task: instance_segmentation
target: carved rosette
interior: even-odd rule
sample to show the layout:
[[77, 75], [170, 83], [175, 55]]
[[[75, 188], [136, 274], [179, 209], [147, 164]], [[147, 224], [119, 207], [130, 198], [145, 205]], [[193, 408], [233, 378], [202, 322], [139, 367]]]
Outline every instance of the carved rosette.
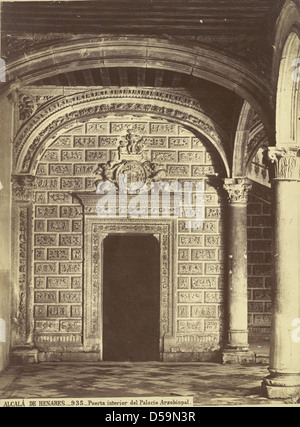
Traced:
[[272, 177], [276, 179], [289, 180], [300, 180], [300, 147], [290, 147], [286, 148], [274, 147], [269, 147], [265, 154], [265, 158], [266, 164], [269, 166], [271, 178]]
[[248, 196], [248, 194], [252, 187], [252, 185], [251, 181], [247, 178], [238, 178], [234, 179], [225, 179], [224, 182], [223, 188], [228, 194], [228, 202], [231, 204], [243, 204], [243, 205], [247, 204]]
[[33, 202], [34, 198], [35, 182], [35, 177], [30, 175], [23, 175], [21, 176], [13, 176], [12, 179], [12, 191], [14, 199], [17, 202]]

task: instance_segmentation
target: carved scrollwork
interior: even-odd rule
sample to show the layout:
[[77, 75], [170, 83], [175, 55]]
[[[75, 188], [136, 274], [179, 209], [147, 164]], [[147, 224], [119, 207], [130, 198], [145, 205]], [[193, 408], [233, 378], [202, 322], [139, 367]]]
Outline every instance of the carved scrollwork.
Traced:
[[300, 147], [269, 147], [264, 154], [265, 164], [269, 167], [270, 173], [271, 178], [279, 179], [296, 180], [300, 180]]
[[146, 160], [147, 156], [147, 153], [144, 148], [144, 137], [137, 135], [133, 135], [129, 129], [126, 136], [121, 139], [117, 151], [119, 161], [110, 161], [104, 164], [99, 164], [95, 172], [99, 177], [95, 182], [97, 188], [103, 182], [107, 182], [108, 181], [114, 184], [119, 191], [127, 191], [131, 186], [133, 184], [139, 183], [141, 187], [149, 188], [152, 182], [160, 182], [167, 176], [167, 172], [159, 164]]
[[[33, 118], [22, 128], [15, 141], [15, 157], [19, 165], [19, 170], [25, 173], [29, 173], [34, 156], [38, 153], [42, 146], [44, 141], [52, 134], [74, 121], [85, 119], [92, 116], [97, 116], [110, 113], [126, 112], [129, 113], [134, 112], [156, 114], [177, 120], [183, 121], [190, 126], [195, 126], [209, 137], [221, 151], [225, 149], [222, 147], [222, 139], [219, 134], [214, 125], [205, 120], [203, 109], [201, 105], [191, 97], [174, 95], [167, 91], [151, 89], [104, 89], [106, 90], [89, 91], [54, 100], [53, 102], [47, 103], [47, 107], [38, 111]], [[152, 102], [156, 100], [167, 103], [165, 105], [158, 105]], [[73, 110], [68, 112], [63, 111], [71, 105]], [[92, 103], [88, 107], [87, 103]], [[39, 129], [44, 123], [44, 127]], [[58, 113], [62, 114], [58, 117]]]
[[22, 176], [13, 176], [12, 179], [12, 190], [15, 202], [16, 201], [28, 202], [33, 201], [35, 185], [35, 177], [30, 175], [26, 175]]
[[252, 185], [249, 179], [247, 178], [239, 178], [235, 179], [225, 179], [223, 188], [228, 194], [228, 199], [229, 203], [236, 204], [246, 204], [248, 199], [248, 194], [252, 187]]
[[33, 113], [35, 110], [35, 105], [32, 98], [26, 94], [19, 94], [19, 117], [20, 121], [24, 121], [30, 118]]

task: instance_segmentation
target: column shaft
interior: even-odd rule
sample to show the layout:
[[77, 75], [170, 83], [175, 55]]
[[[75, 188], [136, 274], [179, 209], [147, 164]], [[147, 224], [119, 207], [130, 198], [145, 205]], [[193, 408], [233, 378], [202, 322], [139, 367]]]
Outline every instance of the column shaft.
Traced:
[[248, 350], [248, 336], [247, 283], [247, 205], [230, 204], [229, 207], [229, 218], [228, 265], [228, 315], [229, 325], [228, 348], [244, 350]]
[[273, 239], [273, 252], [274, 258], [272, 312], [272, 330], [270, 360], [270, 376], [264, 379], [262, 386], [263, 393], [270, 398], [288, 399], [297, 402], [300, 396], [300, 289], [299, 260], [300, 256], [299, 231], [300, 214], [299, 212], [300, 162], [299, 149], [271, 147], [268, 152], [269, 160], [275, 165], [275, 178], [272, 182]]
[[224, 188], [228, 193], [228, 228], [227, 232], [228, 244], [227, 248], [228, 258], [228, 278], [227, 299], [228, 335], [227, 344], [223, 352], [223, 363], [250, 363], [254, 361], [254, 354], [249, 351], [248, 336], [248, 301], [247, 272], [248, 268], [247, 261], [247, 203], [248, 193], [251, 187], [250, 181], [245, 178], [239, 178], [237, 179], [226, 179]]

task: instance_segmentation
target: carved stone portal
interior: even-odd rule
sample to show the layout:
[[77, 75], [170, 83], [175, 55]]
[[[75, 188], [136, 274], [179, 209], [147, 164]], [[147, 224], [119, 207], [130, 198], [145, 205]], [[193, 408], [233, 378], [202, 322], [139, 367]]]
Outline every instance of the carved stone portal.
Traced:
[[[86, 209], [85, 232], [85, 281], [86, 285], [84, 299], [86, 302], [84, 309], [85, 313], [84, 318], [84, 332], [83, 343], [86, 351], [100, 352], [100, 360], [102, 360], [102, 354], [103, 317], [102, 308], [103, 278], [103, 241], [108, 235], [115, 234], [124, 234], [128, 233], [133, 234], [146, 235], [144, 234], [159, 236], [160, 244], [160, 256], [161, 260], [160, 273], [161, 298], [160, 307], [160, 353], [163, 354], [165, 350], [164, 345], [166, 339], [173, 339], [175, 332], [173, 309], [173, 304], [174, 292], [173, 288], [174, 278], [174, 246], [175, 226], [173, 220], [148, 220], [146, 224], [143, 219], [108, 219], [102, 220], [93, 215], [89, 215], [90, 210]], [[92, 195], [81, 198], [84, 206], [88, 206], [92, 204], [91, 197], [95, 202], [99, 196]]]

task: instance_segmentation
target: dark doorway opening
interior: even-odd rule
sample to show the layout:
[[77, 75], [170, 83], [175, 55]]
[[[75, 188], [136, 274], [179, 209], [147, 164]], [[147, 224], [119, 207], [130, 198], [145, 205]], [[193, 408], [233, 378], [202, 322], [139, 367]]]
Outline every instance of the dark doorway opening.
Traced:
[[138, 236], [113, 235], [108, 237], [104, 240], [103, 315], [103, 361], [130, 361], [134, 362], [145, 361], [160, 361], [159, 343], [160, 331], [160, 252], [159, 243], [152, 235]]

